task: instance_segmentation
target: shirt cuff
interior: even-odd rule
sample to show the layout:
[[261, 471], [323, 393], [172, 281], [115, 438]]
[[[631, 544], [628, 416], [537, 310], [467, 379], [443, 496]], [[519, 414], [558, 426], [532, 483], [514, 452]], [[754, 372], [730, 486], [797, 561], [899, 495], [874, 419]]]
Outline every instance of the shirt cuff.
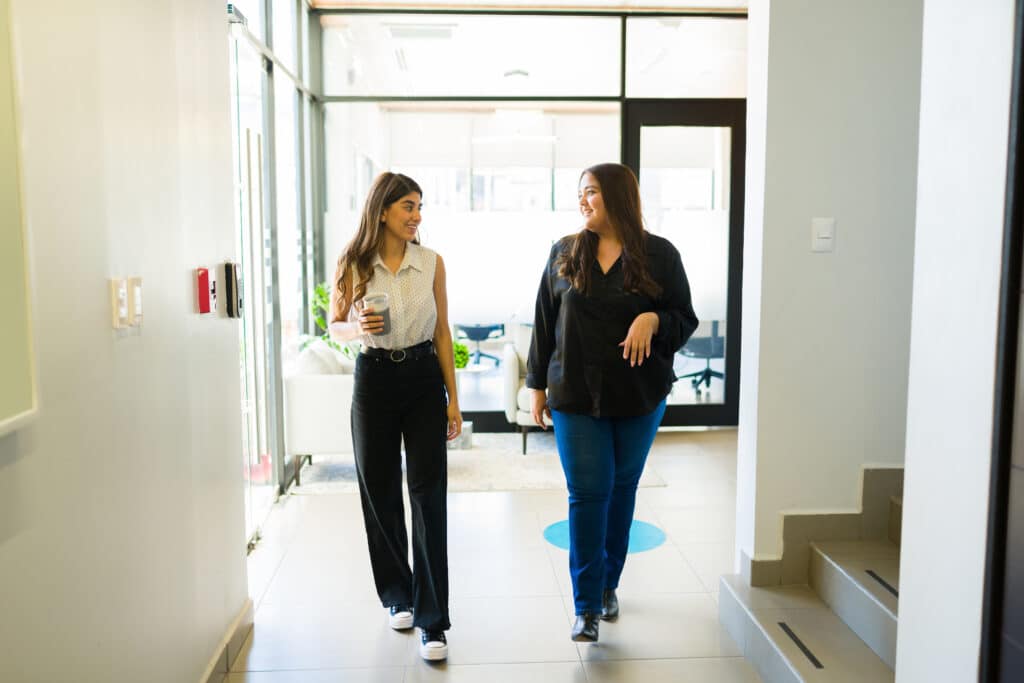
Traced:
[[654, 311], [659, 319], [658, 331], [653, 335], [657, 338], [664, 338], [667, 330], [671, 324], [671, 317], [666, 311]]
[[530, 389], [542, 390], [546, 390], [546, 383], [540, 381], [536, 374], [531, 373], [527, 373], [525, 381], [526, 387]]

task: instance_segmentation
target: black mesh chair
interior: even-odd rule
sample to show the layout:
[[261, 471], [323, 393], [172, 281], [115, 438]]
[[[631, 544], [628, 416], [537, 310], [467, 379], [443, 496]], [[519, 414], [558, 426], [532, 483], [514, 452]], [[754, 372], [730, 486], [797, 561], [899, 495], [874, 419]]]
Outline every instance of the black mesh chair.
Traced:
[[701, 383], [710, 388], [712, 378], [719, 378], [724, 379], [724, 374], [710, 368], [710, 360], [724, 358], [724, 349], [725, 337], [719, 334], [720, 321], [711, 321], [711, 336], [692, 336], [680, 351], [684, 356], [706, 360], [706, 367], [702, 370], [684, 375], [678, 379], [684, 379], [689, 378], [693, 387], [697, 393], [701, 393]]
[[494, 360], [496, 366], [500, 364], [500, 359], [494, 355], [482, 352], [480, 345], [482, 341], [492, 338], [496, 338], [504, 336], [505, 332], [505, 324], [477, 325], [465, 325], [455, 324], [454, 328], [457, 338], [475, 342], [475, 348], [472, 352], [472, 362], [479, 365], [481, 356]]

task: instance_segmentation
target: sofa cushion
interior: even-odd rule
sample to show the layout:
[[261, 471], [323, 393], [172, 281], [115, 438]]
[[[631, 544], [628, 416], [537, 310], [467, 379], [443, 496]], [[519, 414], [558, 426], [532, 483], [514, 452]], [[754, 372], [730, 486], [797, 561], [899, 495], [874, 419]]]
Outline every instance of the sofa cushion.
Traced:
[[354, 363], [321, 341], [315, 341], [300, 352], [290, 365], [290, 374], [298, 375], [321, 374], [351, 374]]

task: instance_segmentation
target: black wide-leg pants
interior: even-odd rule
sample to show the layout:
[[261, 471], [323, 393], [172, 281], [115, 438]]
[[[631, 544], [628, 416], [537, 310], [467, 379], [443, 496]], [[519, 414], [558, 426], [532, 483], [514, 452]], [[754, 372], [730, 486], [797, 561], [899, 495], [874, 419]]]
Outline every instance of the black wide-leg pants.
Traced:
[[[448, 609], [447, 510], [446, 394], [438, 358], [433, 354], [400, 362], [360, 354], [357, 360], [351, 418], [356, 468], [372, 568], [378, 594], [383, 606], [413, 605], [415, 626], [430, 630], [450, 629]], [[412, 570], [408, 561], [409, 552], [402, 493], [401, 443], [404, 438], [412, 526]]]

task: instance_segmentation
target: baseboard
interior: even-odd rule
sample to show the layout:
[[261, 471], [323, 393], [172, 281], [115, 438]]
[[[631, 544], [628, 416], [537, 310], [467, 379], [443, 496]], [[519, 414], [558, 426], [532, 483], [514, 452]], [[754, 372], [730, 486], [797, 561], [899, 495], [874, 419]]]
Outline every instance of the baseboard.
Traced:
[[865, 466], [862, 471], [861, 511], [783, 512], [783, 550], [781, 558], [754, 559], [741, 552], [740, 573], [750, 586], [760, 587], [809, 583], [810, 541], [888, 539], [890, 522], [890, 502], [893, 496], [902, 496], [903, 467], [887, 466]]
[[240, 651], [253, 627], [254, 619], [254, 605], [251, 598], [247, 598], [241, 610], [226, 630], [203, 674], [199, 679], [199, 683], [221, 683], [223, 677], [227, 674], [231, 663]]

